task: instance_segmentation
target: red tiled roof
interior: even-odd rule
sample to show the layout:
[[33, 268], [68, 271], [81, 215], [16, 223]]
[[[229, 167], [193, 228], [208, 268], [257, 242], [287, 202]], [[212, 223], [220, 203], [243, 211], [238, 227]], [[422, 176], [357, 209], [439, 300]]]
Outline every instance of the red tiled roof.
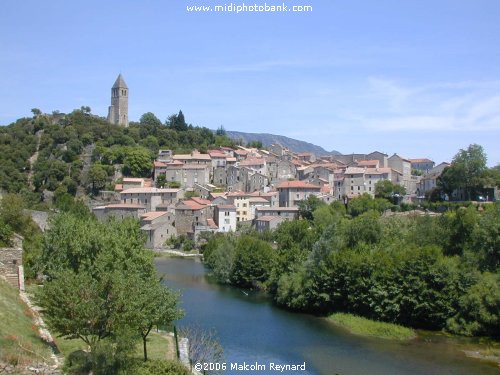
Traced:
[[207, 220], [207, 225], [212, 229], [218, 229], [218, 227], [215, 223], [213, 219], [209, 218]]
[[212, 201], [198, 197], [192, 197], [191, 200], [199, 204], [206, 205], [210, 205]]
[[258, 221], [269, 222], [275, 220], [282, 218], [280, 216], [272, 215], [270, 216], [262, 216], [254, 220]]
[[153, 165], [154, 165], [155, 168], [162, 167], [166, 167], [167, 165], [166, 163], [158, 161], [154, 161]]
[[115, 191], [116, 191], [118, 192], [123, 190], [123, 184], [116, 184], [115, 187]]
[[233, 205], [217, 205], [217, 208], [225, 210], [230, 210], [234, 209], [235, 211], [236, 207]]
[[379, 165], [379, 161], [377, 160], [363, 160], [358, 162], [358, 166], [363, 167], [361, 166], [366, 166]]
[[227, 156], [227, 155], [220, 151], [212, 150], [207, 153], [209, 154], [211, 158], [226, 158]]
[[151, 211], [153, 212], [148, 212], [141, 215], [140, 215], [143, 220], [147, 221], [151, 221], [162, 216], [166, 215], [169, 212], [165, 211]]
[[124, 190], [119, 194], [127, 194], [131, 193], [135, 194], [140, 193], [152, 193], [150, 194], [157, 193], [176, 193], [180, 191], [180, 189], [166, 188], [147, 187], [144, 187], [140, 188], [132, 188]]
[[315, 189], [320, 190], [321, 187], [316, 185], [311, 184], [305, 181], [299, 181], [295, 180], [293, 181], [284, 181], [277, 185], [277, 189], [297, 188], [306, 189]]
[[262, 158], [250, 158], [240, 162], [240, 166], [250, 166], [259, 165], [263, 165], [265, 164], [265, 160]]
[[419, 159], [410, 159], [408, 160], [412, 163], [432, 163], [433, 161], [427, 158], [421, 158]]
[[128, 203], [120, 203], [116, 204], [111, 204], [104, 207], [113, 209], [114, 208], [118, 209], [123, 208], [135, 208], [139, 209], [141, 208], [145, 209], [146, 207], [146, 206], [138, 204]]

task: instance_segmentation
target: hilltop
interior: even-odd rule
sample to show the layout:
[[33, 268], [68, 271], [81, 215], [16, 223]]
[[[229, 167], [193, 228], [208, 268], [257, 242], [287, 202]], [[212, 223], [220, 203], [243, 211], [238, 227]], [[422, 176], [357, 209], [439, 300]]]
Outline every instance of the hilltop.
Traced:
[[334, 150], [330, 152], [319, 146], [303, 141], [291, 138], [285, 136], [266, 133], [250, 133], [235, 131], [226, 131], [226, 135], [230, 138], [236, 141], [240, 141], [245, 144], [256, 141], [261, 142], [264, 147], [267, 147], [274, 143], [278, 143], [296, 153], [305, 152], [310, 152], [319, 156], [326, 155], [338, 155], [341, 153]]

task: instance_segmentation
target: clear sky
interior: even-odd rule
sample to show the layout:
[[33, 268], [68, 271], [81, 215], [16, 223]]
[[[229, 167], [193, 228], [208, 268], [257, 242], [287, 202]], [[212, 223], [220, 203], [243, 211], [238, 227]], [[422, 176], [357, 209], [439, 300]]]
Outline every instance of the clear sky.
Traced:
[[[472, 143], [481, 143], [487, 152], [490, 166], [500, 163], [500, 1], [496, 0], [365, 0], [284, 0], [289, 7], [294, 5], [313, 6], [312, 12], [246, 12], [188, 12], [185, 7], [193, 5], [230, 5], [232, 0], [99, 1], [23, 1], [2, 1], [0, 9], [0, 124], [8, 124], [19, 117], [30, 116], [30, 108], [37, 107], [49, 113], [55, 109], [65, 113], [86, 104], [97, 114], [106, 116], [110, 98], [110, 89], [118, 73], [122, 73], [130, 89], [129, 118], [137, 121], [144, 112], [153, 112], [162, 120], [182, 109], [188, 122], [214, 129], [222, 125], [229, 130], [280, 134], [308, 141], [343, 153], [381, 151], [391, 154], [396, 152], [409, 158], [429, 157], [438, 162], [450, 160], [456, 152]], [[281, 5], [283, 0], [233, 0], [233, 4]]]

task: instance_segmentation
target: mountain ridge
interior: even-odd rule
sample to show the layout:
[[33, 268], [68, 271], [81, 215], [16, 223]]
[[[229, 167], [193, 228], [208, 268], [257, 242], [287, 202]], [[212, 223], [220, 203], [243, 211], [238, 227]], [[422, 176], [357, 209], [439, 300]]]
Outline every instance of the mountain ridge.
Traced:
[[307, 142], [288, 137], [285, 136], [267, 133], [251, 133], [226, 130], [226, 135], [230, 138], [236, 140], [240, 140], [244, 143], [248, 143], [254, 141], [260, 141], [266, 147], [274, 143], [278, 143], [294, 152], [310, 152], [319, 156], [324, 155], [338, 155], [342, 153], [334, 150], [330, 151], [325, 150], [323, 147]]

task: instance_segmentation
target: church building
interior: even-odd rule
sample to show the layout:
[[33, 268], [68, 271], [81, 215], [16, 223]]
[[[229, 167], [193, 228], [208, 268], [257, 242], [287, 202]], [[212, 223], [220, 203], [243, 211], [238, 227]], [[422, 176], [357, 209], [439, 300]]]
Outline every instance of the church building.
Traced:
[[128, 116], [128, 87], [125, 82], [121, 74], [120, 73], [111, 89], [111, 104], [108, 111], [108, 121], [111, 123], [127, 127], [129, 123]]

